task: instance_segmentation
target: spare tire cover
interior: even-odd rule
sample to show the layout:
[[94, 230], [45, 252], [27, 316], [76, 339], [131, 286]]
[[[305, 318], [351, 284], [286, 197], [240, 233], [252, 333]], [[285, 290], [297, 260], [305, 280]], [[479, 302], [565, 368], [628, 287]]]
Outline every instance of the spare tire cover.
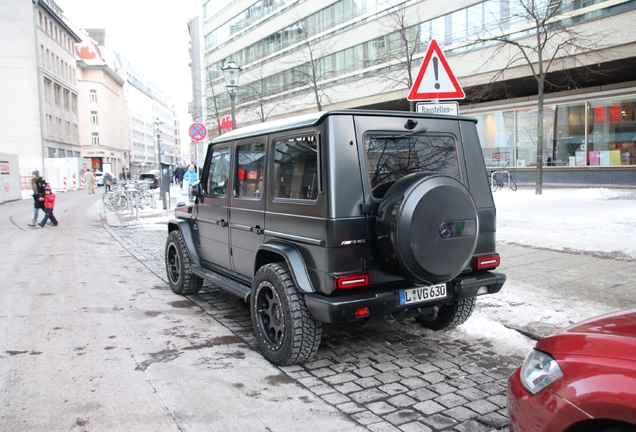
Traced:
[[479, 229], [476, 205], [470, 193], [462, 183], [452, 177], [419, 173], [407, 176], [396, 182], [387, 192], [379, 208], [376, 223], [377, 245], [381, 254], [388, 265], [406, 279], [419, 284], [432, 284], [450, 280], [457, 276], [466, 266], [474, 254]]

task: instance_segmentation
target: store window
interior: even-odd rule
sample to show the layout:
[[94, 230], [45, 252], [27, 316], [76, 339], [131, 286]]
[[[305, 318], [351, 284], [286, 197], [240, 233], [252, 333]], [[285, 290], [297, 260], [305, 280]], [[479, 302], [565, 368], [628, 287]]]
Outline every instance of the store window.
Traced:
[[[537, 148], [538, 142], [537, 123], [538, 109], [535, 107], [528, 109], [516, 110], [516, 166], [520, 167], [537, 166]], [[553, 143], [554, 107], [548, 106], [544, 106], [543, 119], [543, 129], [541, 132], [543, 136], [543, 145], [542, 158], [544, 166], [550, 166], [554, 164], [553, 159]]]
[[491, 167], [504, 167], [515, 166], [514, 162], [514, 111], [502, 111], [493, 113], [474, 115], [478, 120], [477, 129], [486, 166]]
[[560, 105], [556, 106], [555, 121], [555, 142], [553, 154], [554, 165], [561, 166], [586, 166], [586, 147], [585, 143], [586, 129], [586, 104], [582, 102], [572, 104]]
[[636, 98], [630, 99], [609, 99], [589, 102], [588, 107], [589, 130], [588, 141], [589, 145], [588, 152], [588, 166], [636, 165], [636, 120], [635, 116]]

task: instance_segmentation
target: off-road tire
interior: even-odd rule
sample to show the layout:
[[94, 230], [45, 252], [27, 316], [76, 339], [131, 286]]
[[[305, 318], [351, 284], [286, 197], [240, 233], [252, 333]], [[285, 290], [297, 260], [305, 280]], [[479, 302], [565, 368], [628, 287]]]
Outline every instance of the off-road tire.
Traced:
[[464, 323], [471, 315], [475, 308], [476, 301], [476, 297], [469, 297], [458, 301], [441, 306], [436, 319], [432, 321], [428, 321], [420, 317], [416, 317], [415, 320], [425, 327], [432, 330], [442, 330], [454, 328]]
[[250, 312], [255, 333], [258, 344], [267, 359], [277, 365], [287, 365], [301, 363], [314, 356], [320, 345], [322, 334], [322, 323], [312, 317], [305, 303], [304, 297], [297, 289], [287, 267], [281, 263], [271, 263], [263, 266], [258, 270], [254, 278], [250, 300]]
[[191, 270], [191, 260], [187, 250], [183, 234], [177, 230], [173, 230], [169, 235], [167, 239], [165, 251], [165, 265], [169, 284], [173, 292], [180, 295], [187, 295], [196, 294], [201, 288], [203, 284], [203, 279], [193, 274]]

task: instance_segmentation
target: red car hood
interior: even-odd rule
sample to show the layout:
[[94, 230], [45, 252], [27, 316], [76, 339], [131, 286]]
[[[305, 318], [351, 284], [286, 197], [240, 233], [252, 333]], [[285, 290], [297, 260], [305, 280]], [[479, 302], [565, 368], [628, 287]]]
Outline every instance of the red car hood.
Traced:
[[601, 357], [608, 357], [636, 361], [636, 309], [632, 309], [596, 317], [580, 322], [559, 331], [538, 342], [535, 348], [552, 354], [562, 354], [589, 355]]

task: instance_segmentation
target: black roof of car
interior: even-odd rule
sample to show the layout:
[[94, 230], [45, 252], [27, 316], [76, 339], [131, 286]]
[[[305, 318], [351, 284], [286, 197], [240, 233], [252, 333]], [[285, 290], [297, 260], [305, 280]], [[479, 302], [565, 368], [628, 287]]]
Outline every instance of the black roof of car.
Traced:
[[334, 115], [353, 115], [376, 116], [388, 117], [386, 116], [402, 117], [407, 116], [415, 118], [425, 118], [446, 119], [467, 120], [477, 122], [475, 118], [464, 117], [460, 116], [426, 114], [414, 112], [403, 111], [371, 110], [352, 109], [350, 110], [335, 110], [315, 112], [256, 124], [234, 130], [215, 138], [211, 143], [215, 144], [272, 132], [278, 132], [303, 127], [313, 126], [322, 122], [327, 116]]

